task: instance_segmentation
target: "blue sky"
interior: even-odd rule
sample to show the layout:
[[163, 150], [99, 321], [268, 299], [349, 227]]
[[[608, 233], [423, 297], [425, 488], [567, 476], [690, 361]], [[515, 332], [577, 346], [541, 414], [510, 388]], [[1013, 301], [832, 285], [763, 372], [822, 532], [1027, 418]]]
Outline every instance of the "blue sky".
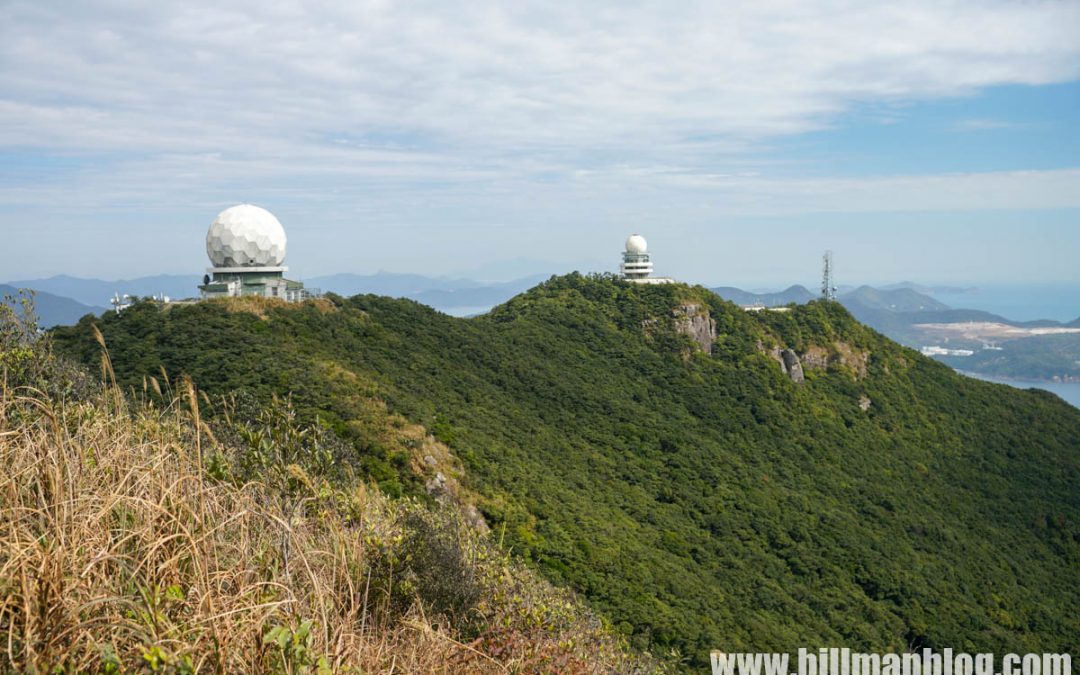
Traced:
[[221, 209], [244, 200], [273, 210], [290, 234], [287, 262], [296, 277], [383, 270], [446, 274], [497, 267], [532, 272], [613, 268], [627, 233], [646, 234], [659, 271], [707, 284], [779, 285], [814, 282], [822, 249], [833, 249], [843, 283], [913, 280], [927, 282], [1080, 281], [1080, 2], [914, 1], [887, 3], [775, 0], [739, 5], [593, 2], [563, 9], [541, 2], [394, 3], [375, 0], [347, 3], [268, 0], [53, 3], [12, 0], [0, 5], [0, 281], [61, 273], [112, 278], [203, 270], [205, 229]]
[[1080, 156], [1080, 84], [1076, 81], [1042, 86], [993, 86], [970, 95], [910, 102], [891, 106], [871, 105], [857, 108], [837, 119], [832, 129], [800, 135], [777, 144], [776, 156], [795, 157], [811, 161], [819, 175], [842, 173], [857, 175], [1006, 171], [1020, 169], [1074, 169]]

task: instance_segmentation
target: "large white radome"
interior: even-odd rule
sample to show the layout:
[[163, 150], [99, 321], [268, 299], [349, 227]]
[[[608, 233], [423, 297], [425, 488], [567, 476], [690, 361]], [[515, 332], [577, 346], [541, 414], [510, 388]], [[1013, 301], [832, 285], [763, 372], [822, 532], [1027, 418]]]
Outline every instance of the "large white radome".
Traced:
[[269, 267], [280, 266], [285, 259], [286, 247], [286, 237], [284, 229], [275, 216], [265, 209], [248, 204], [241, 204], [222, 211], [212, 223], [206, 237], [207, 252], [213, 267]]
[[647, 243], [644, 237], [637, 234], [633, 234], [626, 240], [625, 249], [627, 253], [638, 254], [644, 254], [647, 250]]

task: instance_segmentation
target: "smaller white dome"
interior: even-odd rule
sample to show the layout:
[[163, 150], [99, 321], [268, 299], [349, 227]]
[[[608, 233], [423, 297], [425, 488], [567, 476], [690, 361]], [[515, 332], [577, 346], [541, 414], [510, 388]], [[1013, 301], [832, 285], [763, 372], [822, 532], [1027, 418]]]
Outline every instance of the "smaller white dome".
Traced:
[[646, 253], [647, 249], [647, 243], [644, 237], [638, 234], [633, 234], [626, 240], [625, 249], [627, 253], [640, 254]]

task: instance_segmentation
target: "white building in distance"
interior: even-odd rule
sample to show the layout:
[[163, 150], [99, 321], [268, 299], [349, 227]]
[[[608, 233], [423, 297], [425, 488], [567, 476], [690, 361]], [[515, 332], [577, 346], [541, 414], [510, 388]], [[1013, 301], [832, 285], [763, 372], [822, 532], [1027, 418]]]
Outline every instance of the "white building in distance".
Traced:
[[223, 297], [257, 296], [281, 299], [290, 302], [302, 301], [318, 294], [304, 288], [303, 282], [285, 279], [283, 275], [289, 269], [283, 265], [286, 249], [286, 235], [281, 223], [269, 211], [250, 204], [241, 204], [222, 211], [210, 226], [206, 238], [206, 250], [212, 264], [199, 287], [203, 299]]
[[674, 283], [674, 279], [663, 277], [652, 277], [653, 267], [645, 238], [638, 234], [632, 234], [626, 241], [621, 263], [620, 270], [623, 279], [630, 282], [644, 284], [661, 284]]

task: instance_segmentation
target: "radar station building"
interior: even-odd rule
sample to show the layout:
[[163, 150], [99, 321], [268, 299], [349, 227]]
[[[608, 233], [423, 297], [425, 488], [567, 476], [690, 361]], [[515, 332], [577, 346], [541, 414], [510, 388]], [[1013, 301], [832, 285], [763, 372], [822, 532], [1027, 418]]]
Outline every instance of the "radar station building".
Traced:
[[644, 284], [661, 284], [674, 283], [673, 279], [665, 277], [652, 277], [653, 267], [645, 238], [638, 234], [632, 234], [626, 241], [620, 268], [620, 272], [623, 279], [630, 282]]
[[250, 204], [241, 204], [222, 211], [210, 226], [206, 238], [206, 250], [212, 264], [199, 287], [202, 299], [249, 296], [277, 298], [290, 302], [297, 302], [317, 296], [319, 292], [305, 289], [302, 282], [286, 279], [283, 274], [289, 269], [283, 265], [286, 249], [286, 235], [281, 223], [269, 211]]

